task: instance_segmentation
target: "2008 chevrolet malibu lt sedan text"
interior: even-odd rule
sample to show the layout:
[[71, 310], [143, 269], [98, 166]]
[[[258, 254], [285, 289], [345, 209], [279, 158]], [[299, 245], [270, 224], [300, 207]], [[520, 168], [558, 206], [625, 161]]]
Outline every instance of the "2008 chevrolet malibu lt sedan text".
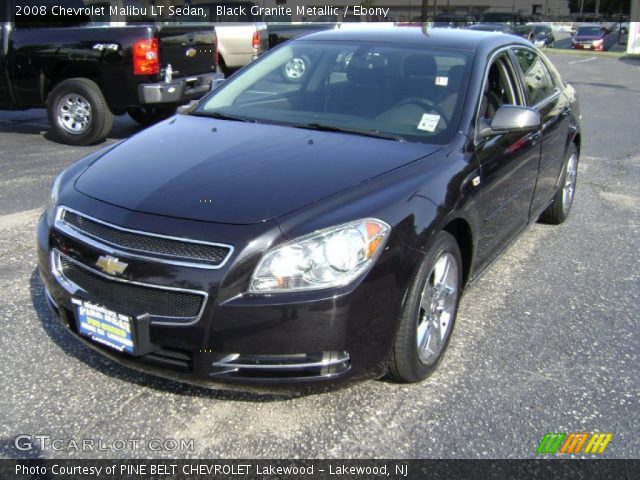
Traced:
[[569, 213], [574, 195], [581, 137], [577, 96], [546, 57], [524, 39], [504, 34], [400, 27], [386, 30], [326, 31], [285, 43], [240, 72], [183, 112], [126, 140], [92, 154], [66, 169], [54, 183], [50, 204], [38, 226], [39, 262], [48, 302], [70, 331], [89, 346], [129, 366], [197, 384], [248, 383], [335, 382], [388, 375], [401, 382], [420, 382], [435, 370], [450, 339], [462, 290], [531, 222], [562, 223]]

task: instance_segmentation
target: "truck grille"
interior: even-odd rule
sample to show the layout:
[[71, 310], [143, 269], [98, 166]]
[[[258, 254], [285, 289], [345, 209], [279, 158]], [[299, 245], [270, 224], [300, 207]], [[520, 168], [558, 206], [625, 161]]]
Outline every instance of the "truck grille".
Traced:
[[54, 250], [52, 253], [54, 274], [61, 276], [67, 285], [72, 285], [86, 294], [89, 300], [117, 311], [135, 316], [149, 314], [152, 321], [163, 323], [182, 324], [193, 322], [198, 319], [206, 301], [206, 293], [200, 292], [171, 290], [158, 286], [134, 283], [125, 280], [108, 278], [88, 267]]
[[[232, 252], [232, 247], [213, 243], [207, 243], [186, 239], [179, 239], [143, 232], [132, 231], [91, 218], [62, 207], [57, 226], [74, 237], [76, 233], [129, 252], [139, 252], [146, 255], [150, 255], [156, 260], [162, 260], [172, 263], [193, 262], [195, 266], [218, 268], [224, 264]], [[71, 233], [66, 227], [72, 228]]]

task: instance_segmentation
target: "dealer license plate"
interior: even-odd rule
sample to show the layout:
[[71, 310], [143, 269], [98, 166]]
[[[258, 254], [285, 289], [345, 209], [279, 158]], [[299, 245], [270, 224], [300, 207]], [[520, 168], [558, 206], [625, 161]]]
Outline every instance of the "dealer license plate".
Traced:
[[112, 311], [101, 306], [74, 298], [73, 302], [76, 308], [78, 328], [79, 333], [92, 339], [93, 341], [107, 346], [118, 351], [133, 354], [135, 350], [134, 332], [132, 326], [132, 317]]

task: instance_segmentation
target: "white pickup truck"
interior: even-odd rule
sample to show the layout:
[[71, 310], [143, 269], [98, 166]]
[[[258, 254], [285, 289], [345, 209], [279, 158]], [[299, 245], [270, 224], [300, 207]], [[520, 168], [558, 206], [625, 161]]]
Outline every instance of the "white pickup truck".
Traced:
[[252, 7], [256, 7], [255, 2], [240, 0], [206, 1], [192, 0], [191, 6], [204, 8], [206, 18], [197, 20], [215, 24], [218, 43], [219, 64], [225, 75], [251, 62], [268, 49], [268, 38], [267, 25], [263, 22], [261, 17], [252, 12]]

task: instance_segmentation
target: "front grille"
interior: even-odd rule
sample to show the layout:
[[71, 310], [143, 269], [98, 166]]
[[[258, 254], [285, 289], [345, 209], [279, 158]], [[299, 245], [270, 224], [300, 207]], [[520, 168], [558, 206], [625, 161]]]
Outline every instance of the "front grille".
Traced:
[[214, 267], [222, 265], [231, 253], [231, 247], [217, 244], [201, 243], [186, 239], [174, 239], [122, 229], [84, 216], [64, 208], [61, 218], [63, 222], [82, 234], [97, 240], [125, 250], [139, 252], [169, 259], [176, 259], [195, 262], [202, 262]]
[[71, 260], [67, 257], [53, 252], [59, 256], [58, 264], [59, 272], [66, 280], [71, 282], [87, 294], [90, 300], [103, 305], [114, 310], [136, 316], [148, 314], [155, 320], [168, 319], [173, 323], [189, 323], [198, 317], [202, 309], [205, 299], [204, 295], [194, 293], [170, 290], [139, 285], [106, 278]]

